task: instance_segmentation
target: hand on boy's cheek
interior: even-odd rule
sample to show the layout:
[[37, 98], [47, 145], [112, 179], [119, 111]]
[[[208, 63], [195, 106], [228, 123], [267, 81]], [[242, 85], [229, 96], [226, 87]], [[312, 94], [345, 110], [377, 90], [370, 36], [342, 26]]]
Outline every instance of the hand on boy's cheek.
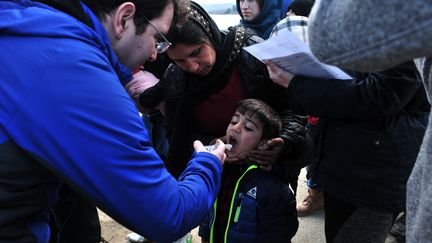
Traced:
[[256, 150], [251, 151], [249, 155], [249, 159], [253, 162], [259, 165], [264, 166], [270, 166], [274, 164], [278, 159], [282, 149], [283, 149], [284, 142], [282, 138], [278, 137], [269, 140], [259, 145]]
[[226, 159], [225, 158], [225, 163], [230, 164], [230, 163], [233, 164], [239, 161], [243, 160], [249, 156], [246, 154], [242, 155], [238, 155], [235, 157], [229, 156], [229, 154], [228, 152]]
[[240, 159], [236, 157], [232, 157], [228, 156], [227, 157], [225, 161], [226, 164], [231, 164], [236, 162], [240, 160]]

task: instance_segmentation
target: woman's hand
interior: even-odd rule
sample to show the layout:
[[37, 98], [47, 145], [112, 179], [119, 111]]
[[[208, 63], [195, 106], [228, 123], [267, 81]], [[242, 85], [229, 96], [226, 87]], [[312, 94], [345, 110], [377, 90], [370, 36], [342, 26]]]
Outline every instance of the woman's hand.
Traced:
[[135, 73], [133, 77], [133, 80], [126, 84], [125, 87], [131, 98], [137, 102], [138, 102], [139, 95], [147, 89], [153, 86], [160, 81], [151, 73], [147, 71], [138, 71], [140, 72]]
[[283, 148], [284, 142], [282, 138], [278, 137], [277, 138], [273, 138], [264, 142], [258, 146], [255, 150], [251, 151], [249, 155], [249, 159], [253, 162], [259, 165], [261, 169], [267, 170], [271, 170], [272, 166], [279, 158], [281, 152]]
[[269, 75], [273, 82], [277, 84], [286, 88], [287, 88], [294, 75], [286, 71], [285, 71], [272, 62], [267, 60], [266, 60], [263, 62], [267, 65], [267, 69], [269, 73]]

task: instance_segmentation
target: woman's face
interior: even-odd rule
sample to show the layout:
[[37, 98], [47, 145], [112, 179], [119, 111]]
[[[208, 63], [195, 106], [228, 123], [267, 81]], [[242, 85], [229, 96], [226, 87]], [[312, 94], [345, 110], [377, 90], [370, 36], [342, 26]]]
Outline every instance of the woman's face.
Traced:
[[243, 16], [244, 20], [248, 21], [252, 21], [254, 19], [258, 16], [260, 12], [260, 8], [257, 1], [255, 0], [240, 0], [239, 3], [241, 12]]
[[178, 44], [173, 47], [168, 49], [167, 53], [170, 59], [174, 61], [176, 65], [185, 71], [191, 73], [201, 76], [205, 76], [210, 73], [216, 61], [216, 53], [214, 48], [210, 45], [205, 42], [201, 44], [194, 45]]

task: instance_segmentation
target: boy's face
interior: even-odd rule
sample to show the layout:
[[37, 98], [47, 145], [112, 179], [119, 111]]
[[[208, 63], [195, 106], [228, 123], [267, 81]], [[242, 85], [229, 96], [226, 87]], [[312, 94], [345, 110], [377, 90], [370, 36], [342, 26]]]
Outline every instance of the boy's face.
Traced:
[[247, 157], [250, 151], [254, 150], [261, 142], [262, 134], [262, 124], [259, 120], [254, 117], [243, 115], [236, 111], [232, 118], [230, 123], [226, 131], [227, 143], [232, 144], [232, 148], [227, 152], [227, 156], [233, 158], [243, 159]]

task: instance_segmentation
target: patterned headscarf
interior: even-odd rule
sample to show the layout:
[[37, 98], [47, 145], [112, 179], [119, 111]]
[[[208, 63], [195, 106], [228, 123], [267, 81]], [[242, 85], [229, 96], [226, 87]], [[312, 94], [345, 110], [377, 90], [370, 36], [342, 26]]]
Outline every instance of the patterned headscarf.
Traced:
[[[189, 91], [196, 93], [198, 89], [200, 94], [210, 92], [214, 92], [225, 86], [226, 82], [228, 82], [227, 75], [230, 75], [230, 71], [233, 65], [233, 61], [240, 52], [243, 44], [244, 31], [238, 31], [231, 29], [223, 34], [219, 29], [214, 21], [200, 5], [192, 1], [191, 2], [188, 19], [185, 25], [192, 23], [200, 27], [207, 36], [216, 52], [216, 61], [210, 73], [203, 77], [189, 73], [184, 73], [189, 83], [194, 83], [194, 88]], [[175, 46], [180, 40], [172, 39]], [[204, 77], [206, 81], [207, 82], [201, 82]]]

